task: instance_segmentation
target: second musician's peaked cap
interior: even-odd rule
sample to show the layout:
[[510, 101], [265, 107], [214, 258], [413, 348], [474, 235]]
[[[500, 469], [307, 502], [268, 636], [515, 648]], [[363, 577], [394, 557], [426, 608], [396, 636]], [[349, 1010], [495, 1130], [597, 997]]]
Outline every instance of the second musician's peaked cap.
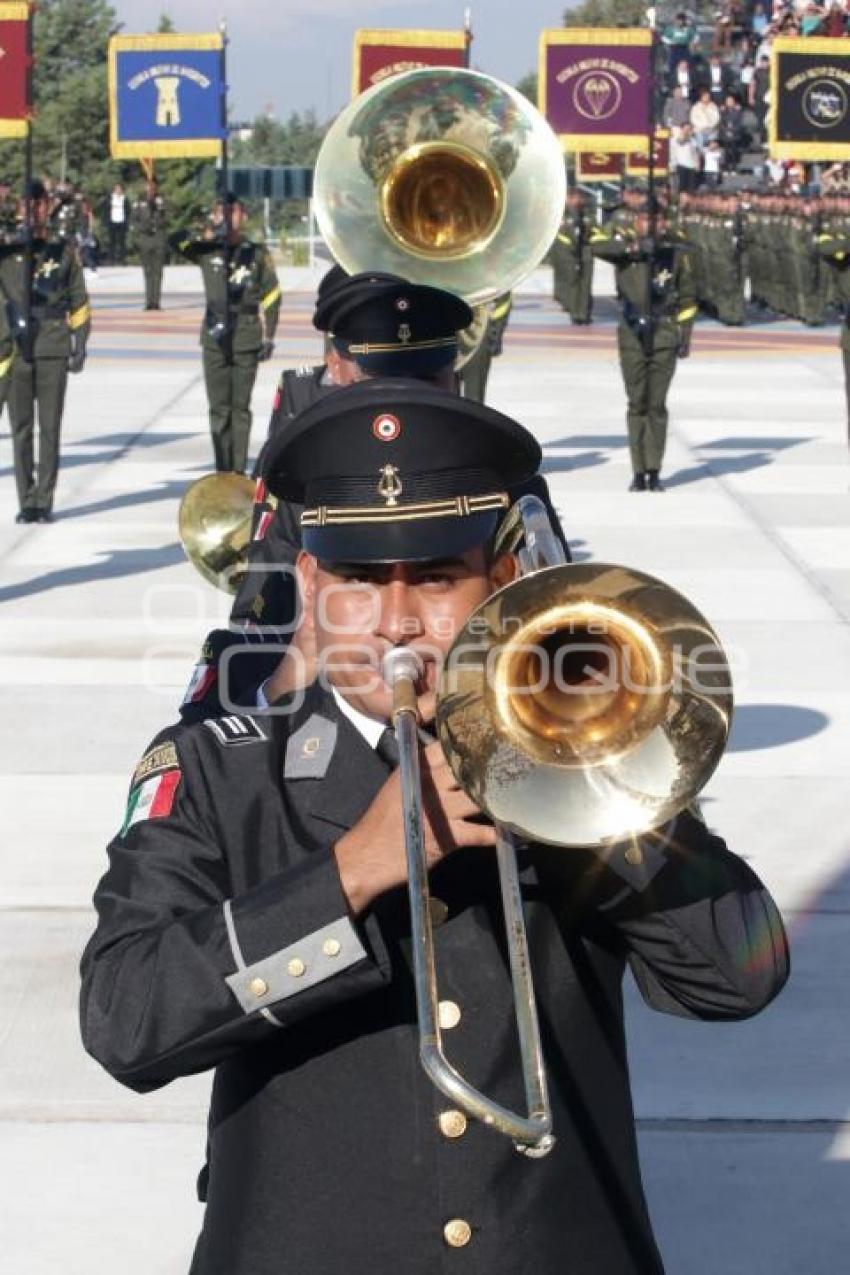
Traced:
[[277, 497], [302, 502], [302, 543], [306, 551], [323, 560], [355, 562], [416, 561], [454, 557], [489, 540], [510, 505], [508, 490], [529, 480], [538, 470], [542, 451], [533, 436], [514, 420], [488, 407], [417, 381], [394, 377], [368, 380], [317, 400], [291, 423], [268, 447], [263, 473], [268, 489]]
[[313, 322], [316, 328], [329, 334], [338, 350], [375, 375], [430, 375], [453, 361], [457, 351], [457, 333], [473, 323], [473, 311], [460, 297], [441, 289], [409, 282], [398, 276], [375, 272], [354, 275], [319, 290]]

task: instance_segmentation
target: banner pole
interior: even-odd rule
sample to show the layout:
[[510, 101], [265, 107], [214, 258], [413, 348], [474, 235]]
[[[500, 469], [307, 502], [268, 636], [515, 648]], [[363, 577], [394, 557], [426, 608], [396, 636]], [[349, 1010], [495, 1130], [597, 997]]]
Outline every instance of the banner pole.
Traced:
[[463, 29], [465, 40], [465, 69], [470, 69], [471, 63], [471, 48], [473, 40], [472, 19], [472, 7], [467, 7], [464, 11], [464, 24]]
[[226, 237], [229, 239], [232, 223], [231, 210], [227, 202], [229, 182], [229, 140], [227, 63], [226, 53], [228, 41], [226, 19], [222, 18], [220, 24], [220, 30], [222, 37], [221, 62], [221, 78], [222, 82], [221, 99], [221, 124], [222, 128], [220, 182], [220, 195], [222, 202]]
[[28, 114], [24, 161], [24, 230], [25, 236], [23, 292], [22, 296], [23, 352], [25, 358], [33, 352], [29, 349], [32, 303], [33, 246], [33, 221], [31, 187], [33, 179], [33, 135], [34, 99], [34, 43], [33, 32], [34, 6], [30, 3], [28, 10], [26, 40], [27, 72], [27, 98]]
[[649, 51], [649, 62], [647, 83], [648, 135], [648, 161], [647, 165], [649, 254], [647, 263], [646, 304], [646, 325], [644, 331], [644, 351], [648, 358], [652, 354], [654, 341], [654, 325], [652, 309], [653, 301], [653, 280], [656, 250], [657, 220], [655, 208], [655, 74], [657, 45], [655, 29], [652, 27]]

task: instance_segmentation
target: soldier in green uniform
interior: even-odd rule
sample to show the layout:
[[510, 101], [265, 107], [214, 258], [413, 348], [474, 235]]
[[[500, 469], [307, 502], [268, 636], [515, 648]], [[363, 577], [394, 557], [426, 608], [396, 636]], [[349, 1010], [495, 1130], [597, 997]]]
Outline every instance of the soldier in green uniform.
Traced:
[[567, 195], [564, 216], [552, 249], [552, 258], [554, 274], [554, 296], [565, 311], [569, 312], [573, 324], [584, 325], [591, 322], [593, 258], [588, 241], [593, 225], [584, 191], [572, 188]]
[[616, 266], [617, 292], [623, 304], [618, 333], [619, 358], [628, 401], [627, 421], [633, 476], [629, 491], [664, 491], [659, 475], [664, 455], [668, 420], [666, 397], [675, 371], [677, 358], [688, 355], [692, 324], [697, 312], [689, 243], [677, 232], [671, 231], [664, 216], [656, 216], [653, 228], [649, 213], [637, 213], [633, 227], [623, 225], [595, 231], [591, 242], [594, 253]]
[[816, 249], [820, 258], [827, 262], [832, 276], [835, 292], [843, 309], [843, 320], [840, 337], [845, 380], [848, 418], [848, 444], [850, 444], [850, 198], [843, 196], [835, 198], [836, 212], [821, 229], [816, 239]]
[[208, 237], [195, 237], [183, 229], [170, 237], [169, 244], [201, 269], [206, 300], [206, 311], [201, 331], [201, 343], [216, 471], [245, 472], [251, 423], [251, 399], [258, 363], [271, 357], [279, 310], [281, 293], [274, 267], [267, 250], [244, 236], [245, 208], [233, 194], [227, 194], [227, 217], [223, 205], [218, 205], [214, 232]]
[[51, 236], [76, 246], [82, 218], [81, 204], [71, 181], [62, 181], [57, 185], [53, 201], [49, 211], [49, 225]]
[[18, 224], [18, 202], [11, 192], [11, 184], [4, 178], [0, 178], [0, 242], [7, 242], [9, 238], [15, 235]]
[[459, 373], [460, 391], [463, 397], [482, 403], [485, 401], [486, 391], [492, 360], [502, 354], [504, 336], [508, 323], [512, 306], [512, 294], [508, 292], [500, 295], [492, 302], [486, 330], [477, 350], [465, 364]]
[[[18, 223], [18, 203], [11, 192], [11, 184], [4, 178], [0, 178], [0, 245], [5, 244], [16, 235]], [[9, 378], [7, 374], [9, 365], [4, 369], [4, 365], [11, 356], [11, 348], [8, 354], [0, 353], [0, 418], [6, 404], [8, 393]]]
[[131, 209], [130, 225], [133, 245], [139, 256], [144, 274], [145, 294], [145, 310], [161, 310], [161, 290], [162, 276], [168, 248], [167, 233], [167, 215], [165, 203], [159, 192], [156, 179], [152, 178], [147, 181], [144, 195], [135, 200]]
[[[0, 380], [8, 382], [8, 402], [12, 428], [16, 482], [20, 509], [16, 522], [50, 522], [59, 462], [59, 440], [68, 371], [78, 374], [84, 366], [90, 322], [90, 309], [83, 273], [75, 249], [67, 242], [49, 240], [48, 203], [42, 182], [35, 181], [30, 188], [33, 233], [29, 322], [26, 313], [26, 250], [23, 238], [0, 246], [0, 291], [4, 303], [0, 312]], [[36, 404], [39, 430], [38, 466], [34, 467]]]
[[720, 322], [728, 326], [742, 326], [746, 317], [744, 255], [746, 230], [738, 195], [733, 193], [717, 197], [717, 230], [719, 246], [715, 261], [717, 276], [717, 316]]

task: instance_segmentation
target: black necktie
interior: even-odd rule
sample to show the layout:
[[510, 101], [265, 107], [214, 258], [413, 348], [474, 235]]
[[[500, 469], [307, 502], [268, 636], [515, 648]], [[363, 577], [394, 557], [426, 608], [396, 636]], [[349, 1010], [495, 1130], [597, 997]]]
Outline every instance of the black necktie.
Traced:
[[379, 757], [392, 769], [396, 768], [399, 763], [399, 749], [394, 729], [388, 726], [380, 736], [375, 750]]

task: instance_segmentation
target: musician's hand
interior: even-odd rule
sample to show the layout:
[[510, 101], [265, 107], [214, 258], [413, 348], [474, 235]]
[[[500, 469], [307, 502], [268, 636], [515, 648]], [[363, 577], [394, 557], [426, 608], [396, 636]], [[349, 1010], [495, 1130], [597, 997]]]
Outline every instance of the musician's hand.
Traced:
[[271, 340], [263, 340], [258, 357], [258, 361], [262, 362], [271, 359], [274, 349], [274, 342]]
[[[335, 852], [341, 883], [352, 913], [356, 915], [364, 911], [376, 897], [404, 883], [407, 878], [400, 772], [394, 771], [358, 823], [336, 843]], [[481, 812], [465, 791], [460, 788], [446, 761], [438, 742], [420, 751], [423, 804], [423, 829], [427, 863], [429, 868], [460, 847], [495, 845], [496, 833], [492, 825], [473, 821]]]

